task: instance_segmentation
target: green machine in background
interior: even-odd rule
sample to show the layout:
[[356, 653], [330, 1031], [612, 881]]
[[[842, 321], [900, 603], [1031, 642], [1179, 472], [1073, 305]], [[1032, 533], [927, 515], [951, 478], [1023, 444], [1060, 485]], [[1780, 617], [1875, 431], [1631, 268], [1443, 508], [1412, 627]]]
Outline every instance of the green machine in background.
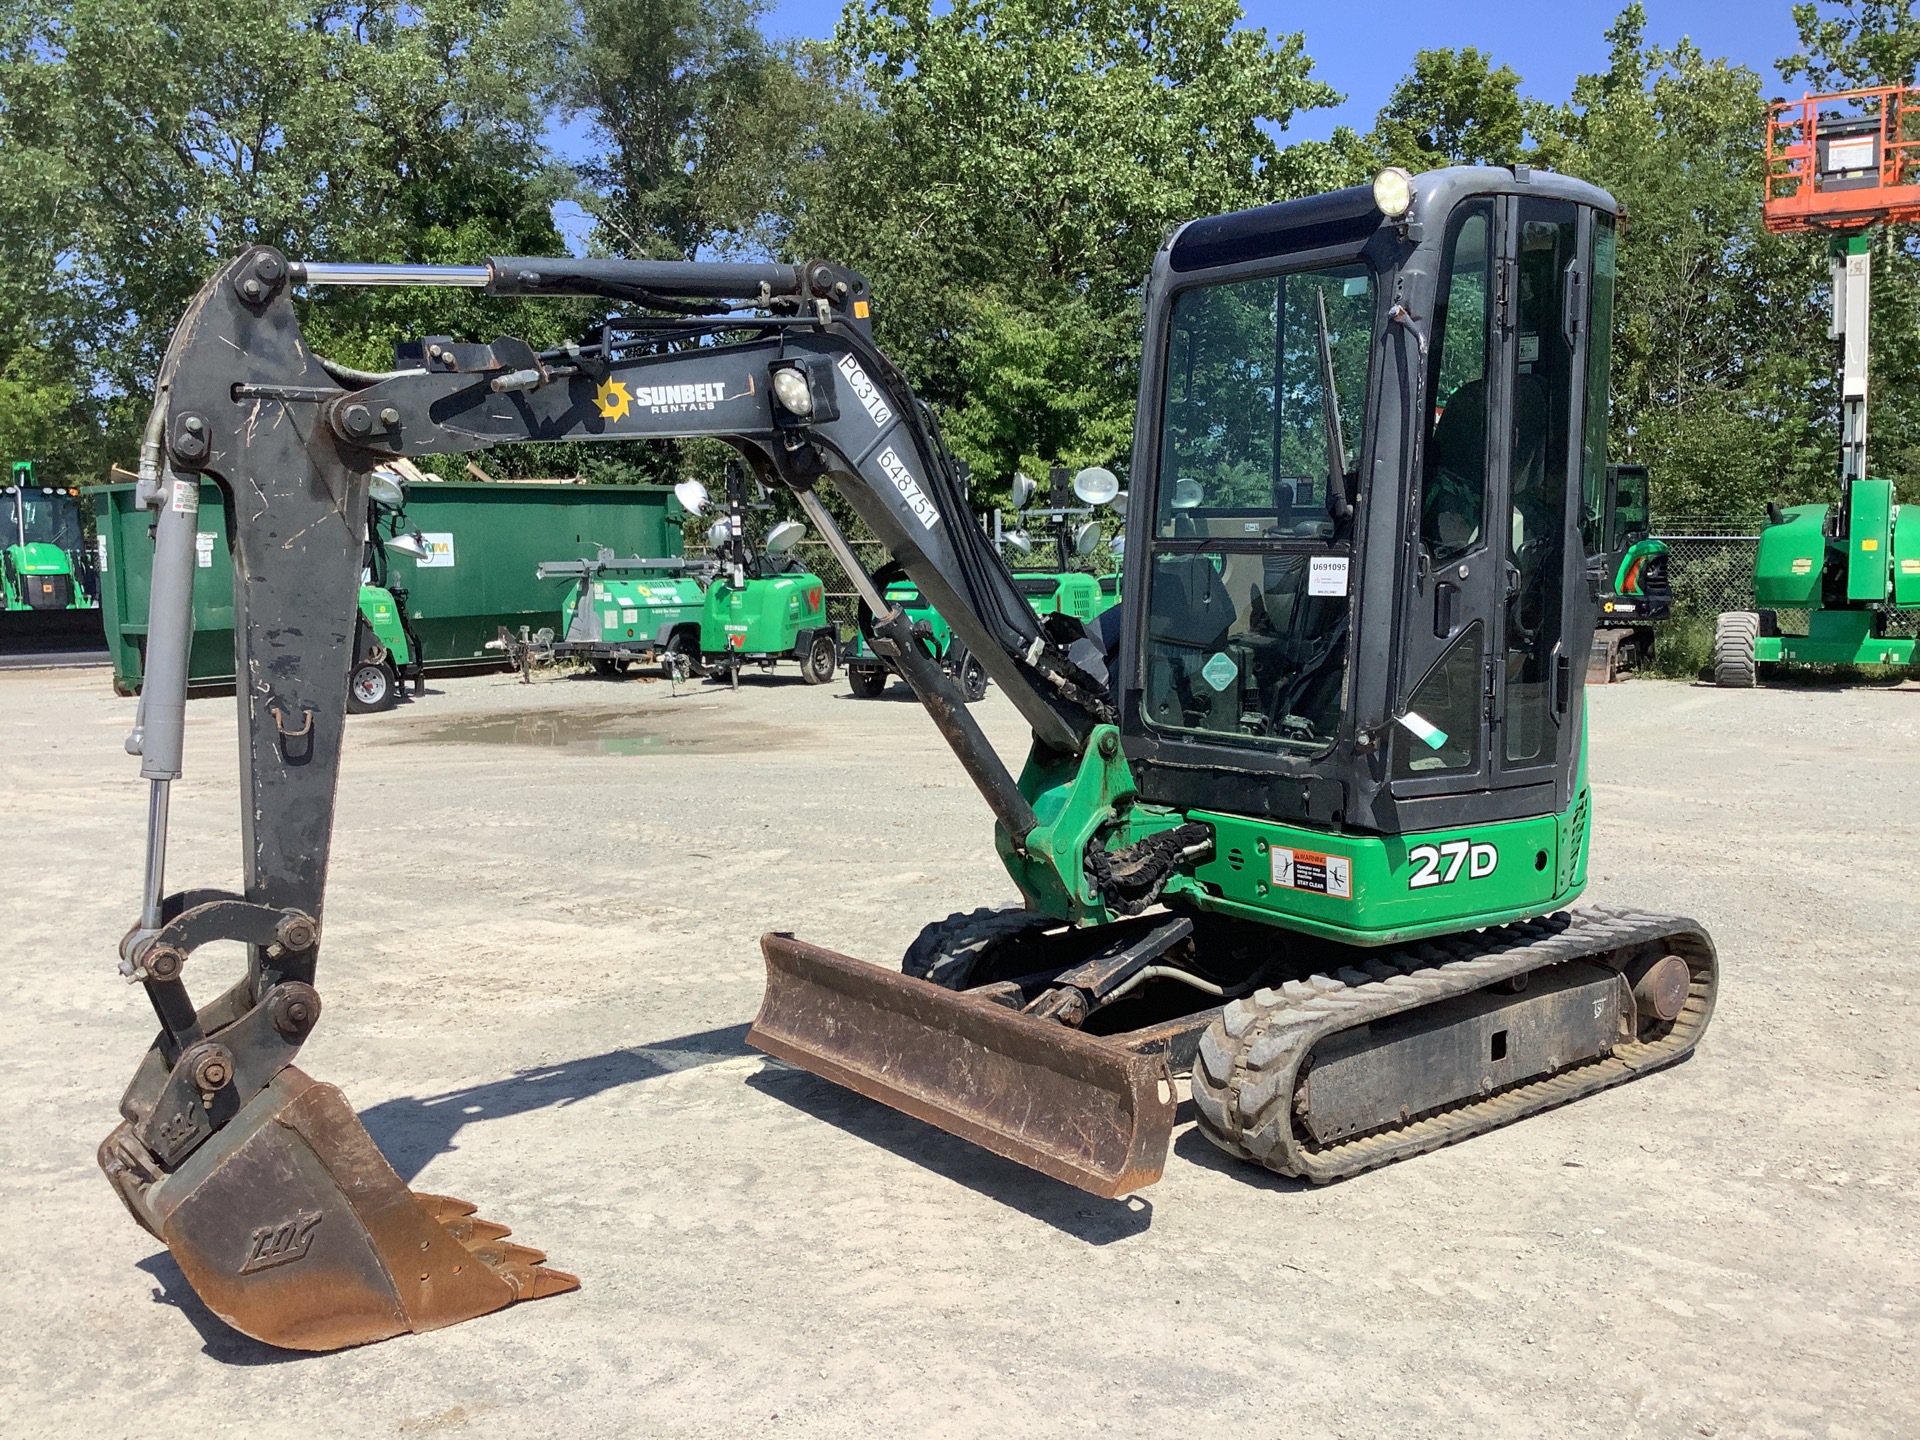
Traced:
[[[1867, 474], [1867, 429], [1871, 251], [1874, 226], [1916, 218], [1920, 165], [1899, 117], [1911, 114], [1911, 93], [1895, 90], [1820, 96], [1775, 103], [1769, 123], [1770, 159], [1765, 211], [1767, 229], [1779, 233], [1817, 231], [1829, 237], [1833, 304], [1829, 338], [1842, 341], [1841, 480], [1838, 504], [1772, 505], [1759, 539], [1754, 572], [1755, 610], [1724, 613], [1717, 620], [1713, 660], [1715, 682], [1724, 687], [1753, 687], [1764, 674], [1763, 667], [1781, 664], [1908, 666], [1916, 660], [1914, 635], [1893, 633], [1910, 612], [1920, 611], [1920, 508], [1899, 505], [1893, 482]], [[1805, 612], [1805, 630], [1782, 630], [1780, 611]]]
[[409, 618], [407, 590], [395, 581], [391, 561], [395, 555], [419, 561], [428, 557], [432, 548], [418, 529], [404, 529], [407, 486], [404, 477], [385, 468], [370, 475], [368, 529], [347, 703], [349, 713], [376, 713], [391, 709], [399, 702], [401, 677], [411, 681], [416, 694], [425, 693], [425, 654]]
[[[824, 581], [804, 568], [792, 551], [807, 531], [798, 520], [776, 523], [756, 548], [746, 537], [747, 488], [754, 483], [739, 462], [729, 462], [726, 471], [728, 510], [709, 529], [708, 538], [718, 570], [705, 594], [699, 625], [700, 661], [709, 674], [737, 688], [742, 668], [752, 663], [769, 672], [779, 660], [797, 661], [806, 684], [830, 682], [838, 665], [838, 634], [826, 615]], [[675, 496], [687, 510], [697, 515], [707, 507], [708, 493], [698, 481], [689, 481], [675, 487]]]
[[0, 493], [0, 650], [38, 650], [95, 647], [101, 643], [101, 624], [91, 555], [87, 554], [78, 488], [37, 485], [32, 461], [13, 461], [9, 482]]
[[1589, 683], [1609, 683], [1621, 669], [1637, 668], [1652, 658], [1655, 624], [1671, 618], [1673, 609], [1668, 546], [1651, 534], [1648, 473], [1645, 465], [1609, 464], [1604, 471], [1605, 495], [1590, 496], [1582, 527], [1587, 550], [1589, 582], [1598, 604], [1598, 622], [1589, 661]]
[[[1121, 584], [1119, 572], [1095, 573], [1073, 567], [1074, 558], [1092, 556], [1105, 537], [1096, 513], [1109, 505], [1124, 518], [1127, 495], [1112, 472], [1100, 466], [1084, 468], [1070, 478], [1066, 467], [1055, 466], [1049, 474], [1050, 505], [1040, 508], [1029, 508], [1038, 488], [1028, 475], [1016, 473], [1011, 489], [1013, 524], [1007, 527], [999, 511], [992, 516], [995, 548], [1023, 557], [1031, 556], [1035, 545], [1025, 526], [1035, 520], [1047, 527], [1055, 553], [1054, 570], [1013, 569], [1014, 579], [1037, 615], [1064, 614], [1090, 623], [1120, 602]], [[1117, 560], [1124, 548], [1118, 537], [1108, 545]]]
[[636, 666], [659, 662], [667, 679], [703, 674], [700, 640], [706, 588], [715, 571], [712, 562], [681, 558], [618, 557], [603, 546], [593, 559], [542, 562], [535, 573], [540, 580], [573, 579], [562, 601], [560, 628], [513, 634], [502, 628], [496, 647], [504, 651], [527, 680], [534, 664], [565, 658], [587, 659], [603, 678], [620, 678]]
[[[902, 609], [918, 642], [959, 684], [961, 694], [969, 704], [984, 697], [989, 681], [985, 668], [897, 563], [891, 562], [876, 573], [873, 580], [887, 602]], [[885, 658], [877, 654], [870, 643], [875, 617], [864, 601], [860, 608], [858, 633], [844, 646], [843, 655], [853, 695], [858, 698], [876, 698], [899, 673]]]

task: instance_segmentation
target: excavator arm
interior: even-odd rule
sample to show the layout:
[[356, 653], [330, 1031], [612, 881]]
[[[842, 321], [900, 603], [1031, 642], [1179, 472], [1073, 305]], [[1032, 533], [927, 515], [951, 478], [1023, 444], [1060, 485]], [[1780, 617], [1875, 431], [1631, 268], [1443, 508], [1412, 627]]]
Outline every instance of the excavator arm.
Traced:
[[[141, 500], [156, 511], [151, 623], [140, 712], [129, 744], [151, 785], [147, 870], [141, 917], [122, 944], [122, 972], [145, 987], [162, 1026], [122, 1102], [123, 1123], [101, 1147], [101, 1164], [137, 1221], [166, 1242], [200, 1295], [236, 1328], [276, 1344], [321, 1350], [439, 1326], [578, 1283], [457, 1200], [408, 1192], [338, 1092], [292, 1065], [321, 1012], [315, 980], [370, 473], [386, 460], [541, 441], [719, 438], [739, 450], [763, 481], [788, 487], [876, 615], [874, 646], [896, 662], [994, 812], [1006, 850], [1061, 896], [1085, 895], [1086, 824], [1058, 838], [985, 739], [952, 679], [914, 641], [909, 620], [878, 593], [816, 491], [833, 486], [933, 603], [1028, 720], [1042, 765], [1118, 764], [1104, 649], [1078, 620], [1036, 616], [969, 511], [965, 487], [928, 411], [871, 339], [865, 281], [840, 267], [514, 258], [473, 267], [305, 266], [258, 247], [229, 262], [195, 297], [164, 358], [141, 459]], [[244, 891], [166, 891], [167, 786], [180, 774], [194, 542], [203, 479], [217, 484], [233, 541]], [[289, 294], [299, 285], [460, 284], [503, 296], [590, 296], [642, 306], [645, 314], [606, 320], [590, 340], [543, 352], [508, 336], [483, 344], [433, 336], [403, 347], [391, 372], [357, 372], [307, 347]], [[247, 975], [212, 1003], [196, 1007], [185, 984], [193, 951], [221, 939], [247, 947]], [[801, 979], [802, 1003], [818, 994], [818, 975]]]

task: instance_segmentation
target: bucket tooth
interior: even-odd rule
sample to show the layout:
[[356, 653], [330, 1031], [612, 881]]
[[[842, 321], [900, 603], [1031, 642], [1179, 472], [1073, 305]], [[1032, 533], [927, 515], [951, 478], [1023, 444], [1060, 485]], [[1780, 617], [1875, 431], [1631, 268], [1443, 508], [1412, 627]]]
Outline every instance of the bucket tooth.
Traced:
[[1136, 1053], [1116, 1043], [774, 933], [762, 938], [768, 983], [761, 1010], [746, 1039], [749, 1045], [1092, 1194], [1113, 1198], [1153, 1183], [1163, 1173], [1177, 1101], [1164, 1055]]
[[[511, 1234], [510, 1228], [497, 1222], [486, 1220], [470, 1213], [443, 1217], [435, 1214], [433, 1208], [422, 1205], [441, 1227], [470, 1248]], [[416, 1200], [423, 1200], [430, 1197], [422, 1197], [416, 1191]]]
[[199, 1297], [230, 1326], [265, 1343], [297, 1350], [331, 1350], [448, 1326], [512, 1304], [578, 1288], [578, 1278], [543, 1265], [545, 1253], [503, 1240], [507, 1227], [479, 1218], [467, 1201], [410, 1191], [388, 1163], [339, 1091], [289, 1066], [173, 1172], [143, 1171], [124, 1162], [133, 1141], [126, 1125], [102, 1149], [103, 1165], [133, 1211], [167, 1246]]

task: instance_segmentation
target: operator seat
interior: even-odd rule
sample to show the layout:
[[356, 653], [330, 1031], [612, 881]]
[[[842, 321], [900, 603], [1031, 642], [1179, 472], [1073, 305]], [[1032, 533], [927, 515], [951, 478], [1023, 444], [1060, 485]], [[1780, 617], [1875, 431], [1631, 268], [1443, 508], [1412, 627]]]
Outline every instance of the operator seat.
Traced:
[[1200, 673], [1211, 657], [1226, 650], [1237, 615], [1230, 593], [1209, 557], [1202, 555], [1158, 556], [1154, 567], [1147, 624], [1146, 706], [1149, 719], [1162, 725], [1237, 733], [1240, 710], [1239, 685], [1231, 684], [1223, 691], [1217, 689]]

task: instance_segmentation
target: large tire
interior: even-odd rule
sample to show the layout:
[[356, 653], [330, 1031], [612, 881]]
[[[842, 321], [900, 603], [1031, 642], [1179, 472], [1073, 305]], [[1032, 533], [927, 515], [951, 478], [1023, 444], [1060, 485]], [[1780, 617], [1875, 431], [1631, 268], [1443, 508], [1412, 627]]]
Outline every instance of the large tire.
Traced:
[[355, 665], [350, 674], [346, 709], [351, 714], [381, 713], [393, 709], [398, 702], [399, 694], [398, 678], [390, 662], [384, 658], [380, 660], [367, 660]]
[[837, 644], [834, 635], [824, 631], [815, 634], [801, 663], [801, 671], [804, 681], [810, 685], [821, 685], [832, 681], [837, 667]]
[[1715, 685], [1724, 688], [1754, 688], [1758, 678], [1758, 666], [1755, 656], [1755, 643], [1760, 627], [1760, 617], [1753, 612], [1725, 612], [1717, 618], [1713, 651], [1713, 669]]
[[884, 692], [891, 678], [889, 671], [885, 667], [848, 666], [848, 679], [852, 693], [856, 698], [869, 699], [878, 697]]
[[956, 913], [926, 926], [904, 954], [902, 973], [955, 991], [1024, 973], [1017, 963], [1020, 941], [1060, 925], [1053, 917], [1021, 909], [980, 908], [970, 912]]

